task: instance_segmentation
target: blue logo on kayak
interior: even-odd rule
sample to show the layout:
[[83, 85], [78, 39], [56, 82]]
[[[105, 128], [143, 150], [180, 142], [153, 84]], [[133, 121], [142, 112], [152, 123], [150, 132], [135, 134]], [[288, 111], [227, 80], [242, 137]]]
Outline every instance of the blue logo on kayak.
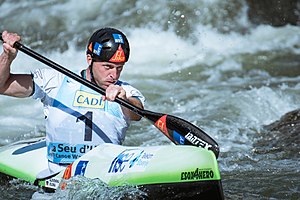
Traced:
[[74, 176], [77, 175], [85, 176], [84, 175], [86, 170], [87, 165], [89, 161], [79, 161], [79, 162], [76, 167], [75, 171]]
[[150, 161], [152, 159], [153, 155], [152, 153], [147, 153], [143, 150], [137, 149], [127, 149], [120, 153], [112, 162], [110, 167], [108, 171], [108, 173], [114, 173], [127, 172], [131, 170], [138, 171], [143, 171], [146, 167]]

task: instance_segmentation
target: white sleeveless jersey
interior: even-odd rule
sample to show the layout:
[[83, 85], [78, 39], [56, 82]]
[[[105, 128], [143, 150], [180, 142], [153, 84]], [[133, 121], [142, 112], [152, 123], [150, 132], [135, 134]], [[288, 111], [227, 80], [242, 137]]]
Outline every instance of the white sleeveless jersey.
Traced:
[[[102, 100], [102, 95], [82, 85], [76, 81], [52, 69], [39, 69], [33, 72], [34, 88], [33, 99], [40, 99], [44, 106], [44, 111], [46, 123], [46, 131], [47, 151], [48, 161], [56, 163], [70, 163], [101, 143], [110, 143], [121, 144], [124, 139], [126, 131], [130, 124], [130, 119], [123, 114], [121, 107], [118, 103]], [[126, 82], [118, 81], [117, 84], [123, 87], [128, 97], [136, 97], [144, 104], [144, 96], [136, 89]]]

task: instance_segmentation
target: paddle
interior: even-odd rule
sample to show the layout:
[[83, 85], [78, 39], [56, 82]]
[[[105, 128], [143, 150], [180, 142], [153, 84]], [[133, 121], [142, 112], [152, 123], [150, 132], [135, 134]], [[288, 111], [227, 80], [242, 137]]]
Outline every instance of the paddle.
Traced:
[[[212, 138], [199, 128], [191, 123], [183, 119], [170, 115], [162, 113], [158, 113], [142, 109], [133, 105], [130, 103], [120, 98], [116, 98], [115, 102], [125, 107], [135, 113], [147, 119], [152, 122], [155, 126], [175, 144], [187, 145], [191, 145], [201, 147], [213, 151], [217, 158], [219, 154], [219, 146]], [[69, 77], [90, 88], [103, 95], [105, 95], [105, 90], [98, 86], [65, 68], [43, 56], [39, 54], [28, 48], [19, 42], [15, 42], [14, 45], [15, 48], [32, 57], [50, 67]], [[2, 34], [0, 32], [0, 38], [3, 42]]]

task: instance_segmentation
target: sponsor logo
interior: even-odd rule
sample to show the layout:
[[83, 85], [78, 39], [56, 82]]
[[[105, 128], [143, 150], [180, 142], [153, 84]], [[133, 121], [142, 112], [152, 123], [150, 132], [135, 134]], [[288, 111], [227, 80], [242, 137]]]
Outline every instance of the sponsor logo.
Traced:
[[60, 181], [59, 179], [55, 178], [49, 178], [51, 179], [47, 179], [45, 182], [45, 185], [48, 189], [49, 188], [55, 189], [59, 187]]
[[51, 152], [55, 152], [62, 153], [60, 152], [73, 153], [81, 153], [83, 154], [91, 150], [98, 145], [84, 145], [72, 146], [62, 143], [55, 143], [57, 144], [52, 143], [52, 145]]
[[195, 168], [197, 169], [193, 171], [183, 172], [181, 174], [181, 180], [197, 180], [208, 179], [212, 179], [214, 177], [214, 173], [211, 169], [207, 170], [209, 169], [203, 169]]
[[99, 56], [100, 56], [102, 48], [102, 45], [100, 43], [96, 42], [94, 46], [93, 53]]
[[175, 131], [174, 130], [173, 135], [174, 141], [178, 144], [179, 144], [183, 145], [185, 141], [185, 138]]
[[72, 170], [72, 164], [68, 165], [68, 166], [65, 170], [63, 175], [63, 179], [70, 179], [71, 178]]
[[91, 108], [99, 109], [100, 108], [104, 108], [105, 104], [105, 101], [102, 100], [102, 95], [98, 95], [89, 93], [87, 92], [81, 91], [77, 91], [74, 98], [73, 106]]
[[124, 44], [124, 42], [123, 38], [121, 34], [113, 34], [113, 36], [115, 43], [119, 43]]
[[115, 63], [121, 62], [125, 62], [126, 60], [124, 52], [120, 44], [118, 48], [118, 49], [109, 61], [112, 62], [117, 62]]
[[74, 176], [77, 175], [85, 176], [84, 175], [86, 170], [87, 165], [89, 161], [79, 161], [79, 162], [76, 167], [75, 171]]
[[77, 159], [87, 152], [93, 149], [93, 148], [97, 146], [98, 145], [93, 145], [79, 144], [75, 146], [67, 144], [61, 143], [50, 143], [48, 147], [49, 151], [48, 152], [48, 158], [50, 158], [55, 162], [63, 163], [66, 162], [73, 161], [76, 159]]
[[[61, 177], [65, 180], [67, 180], [71, 178], [72, 174], [72, 167], [73, 163], [69, 164], [71, 165], [68, 165], [64, 172], [63, 177]], [[67, 186], [67, 182], [63, 181], [60, 183], [60, 188], [61, 190], [65, 190]]]
[[170, 139], [172, 140], [171, 136], [169, 135], [168, 130], [166, 124], [167, 115], [163, 115], [161, 118], [156, 121], [155, 126]]
[[130, 170], [139, 171], [144, 171], [146, 167], [147, 166], [154, 155], [151, 153], [147, 153], [143, 150], [137, 149], [127, 149], [120, 153], [112, 162], [108, 171], [108, 173], [124, 173], [132, 171]]
[[213, 146], [211, 145], [199, 138], [192, 133], [190, 132], [186, 134], [185, 137], [189, 142], [196, 146], [200, 146], [206, 149], [210, 148], [211, 147]]

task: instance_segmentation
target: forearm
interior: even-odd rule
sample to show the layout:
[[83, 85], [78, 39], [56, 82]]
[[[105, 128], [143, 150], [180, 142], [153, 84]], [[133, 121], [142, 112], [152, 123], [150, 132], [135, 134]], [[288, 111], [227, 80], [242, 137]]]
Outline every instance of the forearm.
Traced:
[[8, 83], [10, 78], [10, 68], [11, 64], [16, 57], [17, 55], [17, 48], [16, 50], [13, 46], [15, 42], [20, 40], [21, 39], [18, 35], [13, 33], [9, 33], [6, 31], [5, 30], [2, 34], [3, 42], [3, 51], [0, 56], [0, 90], [2, 94], [6, 89], [8, 87]]
[[30, 74], [11, 74], [10, 70], [11, 64], [14, 59], [14, 56], [10, 56], [4, 52], [0, 55], [0, 94], [17, 97], [27, 97], [31, 95], [33, 90], [33, 83], [32, 78]]
[[[122, 109], [125, 115], [129, 117], [131, 120], [135, 121], [139, 121], [142, 117], [139, 115], [138, 115], [132, 111], [128, 109], [123, 106], [122, 105]], [[143, 109], [143, 106], [139, 99], [132, 97], [130, 97], [126, 99], [126, 101], [130, 102], [130, 103], [139, 108]]]
[[13, 59], [9, 57], [6, 53], [3, 52], [0, 56], [0, 85], [1, 91], [5, 88], [9, 79], [10, 75], [10, 66], [13, 60]]

